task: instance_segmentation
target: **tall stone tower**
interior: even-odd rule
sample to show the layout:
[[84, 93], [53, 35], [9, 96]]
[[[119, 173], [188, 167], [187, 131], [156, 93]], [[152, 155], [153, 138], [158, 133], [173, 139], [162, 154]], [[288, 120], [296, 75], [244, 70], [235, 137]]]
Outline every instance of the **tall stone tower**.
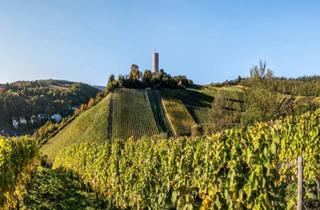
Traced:
[[152, 70], [154, 73], [158, 73], [159, 71], [159, 53], [155, 52], [154, 51], [152, 58]]

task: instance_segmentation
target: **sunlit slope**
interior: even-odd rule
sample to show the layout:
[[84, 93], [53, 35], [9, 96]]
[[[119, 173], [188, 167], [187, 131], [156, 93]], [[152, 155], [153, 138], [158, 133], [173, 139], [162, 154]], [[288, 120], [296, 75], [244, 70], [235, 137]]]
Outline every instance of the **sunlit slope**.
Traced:
[[42, 147], [41, 151], [48, 156], [48, 160], [52, 161], [58, 152], [62, 149], [71, 144], [78, 143], [92, 142], [103, 143], [107, 138], [107, 132], [108, 118], [110, 103], [111, 95], [109, 95], [96, 105], [90, 109], [82, 113], [77, 117], [68, 125], [56, 135], [52, 138]]
[[165, 111], [166, 118], [169, 123], [171, 130], [175, 137], [176, 136], [187, 136], [191, 135], [191, 128], [195, 123], [194, 119], [193, 118], [187, 109], [184, 105], [181, 100], [175, 100], [171, 99], [171, 100], [162, 99], [162, 104]]
[[149, 99], [145, 90], [131, 89], [122, 88], [120, 89], [116, 89], [112, 95], [112, 139], [126, 139], [132, 136], [135, 138], [139, 138], [143, 136], [149, 136], [158, 135], [160, 132], [157, 125], [154, 115], [152, 111]]

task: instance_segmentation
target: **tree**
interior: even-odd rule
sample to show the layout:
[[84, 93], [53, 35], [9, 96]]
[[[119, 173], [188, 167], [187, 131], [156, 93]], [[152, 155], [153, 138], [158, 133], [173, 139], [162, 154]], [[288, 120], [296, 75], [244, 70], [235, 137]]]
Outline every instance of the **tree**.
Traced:
[[144, 82], [147, 86], [150, 85], [152, 77], [153, 76], [151, 71], [149, 70], [145, 70], [143, 74], [142, 80], [143, 84]]
[[248, 81], [248, 87], [245, 91], [245, 99], [244, 97], [245, 110], [241, 118], [241, 123], [244, 125], [250, 124], [257, 121], [264, 121], [279, 117], [280, 114], [279, 110], [280, 106], [280, 100], [278, 100], [279, 95], [276, 91], [276, 83], [274, 82], [272, 70], [268, 69], [266, 62], [260, 61], [258, 66], [254, 66], [250, 71], [250, 77]]
[[115, 81], [115, 77], [112, 73], [109, 77], [108, 82], [108, 84], [113, 83]]
[[273, 71], [267, 68], [267, 63], [260, 60], [258, 65], [253, 66], [250, 70], [250, 80], [255, 81], [260, 81], [260, 82], [264, 80], [268, 80], [273, 78]]
[[139, 70], [139, 69], [138, 65], [134, 64], [132, 64], [130, 73], [129, 74], [129, 79], [135, 81], [133, 80], [138, 80], [140, 79], [142, 74], [141, 73]]
[[115, 76], [112, 74], [111, 74], [108, 80], [107, 86], [106, 87], [106, 91], [110, 91], [114, 86], [116, 82], [115, 80]]

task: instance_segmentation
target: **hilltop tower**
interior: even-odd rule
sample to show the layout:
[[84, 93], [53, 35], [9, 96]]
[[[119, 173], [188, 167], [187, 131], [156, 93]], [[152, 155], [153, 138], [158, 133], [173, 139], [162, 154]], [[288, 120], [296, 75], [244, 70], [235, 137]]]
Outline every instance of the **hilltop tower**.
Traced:
[[154, 52], [152, 58], [152, 70], [154, 73], [158, 73], [159, 71], [159, 54], [158, 52]]

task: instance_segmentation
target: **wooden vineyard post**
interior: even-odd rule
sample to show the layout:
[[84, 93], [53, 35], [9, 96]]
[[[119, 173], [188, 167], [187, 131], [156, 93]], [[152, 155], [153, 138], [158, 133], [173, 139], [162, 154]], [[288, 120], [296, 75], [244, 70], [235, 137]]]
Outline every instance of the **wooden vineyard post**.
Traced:
[[298, 184], [297, 201], [297, 210], [302, 210], [303, 202], [303, 159], [301, 155], [298, 158], [298, 175], [297, 173]]

